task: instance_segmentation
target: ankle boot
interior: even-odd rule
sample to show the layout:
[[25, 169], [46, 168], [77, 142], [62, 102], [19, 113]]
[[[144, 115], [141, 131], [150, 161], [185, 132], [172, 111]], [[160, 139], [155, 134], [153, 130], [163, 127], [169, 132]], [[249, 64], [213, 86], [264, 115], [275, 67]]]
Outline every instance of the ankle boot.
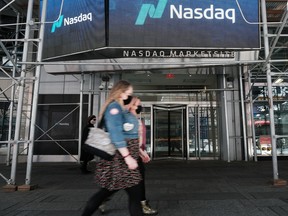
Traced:
[[158, 214], [158, 211], [154, 209], [151, 208], [147, 200], [143, 200], [145, 201], [141, 201], [141, 204], [144, 215], [154, 215]]
[[106, 208], [105, 207], [105, 203], [103, 202], [99, 207], [100, 212], [103, 214], [105, 213]]
[[80, 164], [80, 169], [83, 175], [84, 174], [88, 174], [92, 172], [88, 170], [87, 167], [87, 163], [83, 162]]

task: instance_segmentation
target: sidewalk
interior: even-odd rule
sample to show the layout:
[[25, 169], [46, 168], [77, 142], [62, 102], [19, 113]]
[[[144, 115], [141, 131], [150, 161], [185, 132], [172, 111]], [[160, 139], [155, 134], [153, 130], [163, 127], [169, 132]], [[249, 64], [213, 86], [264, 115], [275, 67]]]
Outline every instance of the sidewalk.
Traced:
[[[160, 161], [153, 161], [146, 166], [146, 183], [147, 197], [150, 201], [151, 206], [159, 210], [159, 216], [256, 216], [281, 216], [288, 215], [288, 186], [276, 187], [272, 185], [273, 174], [271, 161], [247, 162], [201, 161], [189, 161], [164, 160]], [[0, 215], [7, 216], [80, 216], [86, 202], [93, 193], [97, 191], [97, 187], [93, 180], [93, 174], [81, 175], [78, 164], [70, 163], [34, 163], [32, 173], [32, 184], [38, 184], [38, 189], [24, 192], [19, 191], [11, 192], [5, 192], [1, 189], [6, 183], [2, 178], [0, 194]], [[127, 209], [127, 197], [125, 192], [121, 191], [114, 195], [107, 205], [107, 216], [129, 216]], [[278, 161], [279, 169], [279, 178], [288, 180], [288, 161]], [[19, 164], [17, 170], [17, 185], [24, 184], [26, 164]], [[0, 171], [5, 177], [10, 177], [10, 167], [0, 164]], [[98, 211], [95, 215], [101, 215]]]

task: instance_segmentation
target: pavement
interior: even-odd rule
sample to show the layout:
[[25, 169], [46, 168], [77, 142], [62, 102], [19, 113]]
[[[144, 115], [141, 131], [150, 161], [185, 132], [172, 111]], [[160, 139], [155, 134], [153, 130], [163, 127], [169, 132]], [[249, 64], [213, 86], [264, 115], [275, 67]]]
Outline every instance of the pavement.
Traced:
[[[272, 161], [244, 162], [200, 161], [159, 160], [150, 162], [146, 167], [146, 193], [152, 207], [158, 209], [160, 216], [260, 216], [283, 216], [288, 215], [288, 186], [274, 186], [273, 181]], [[81, 174], [78, 164], [74, 163], [33, 163], [31, 185], [39, 185], [35, 190], [7, 192], [2, 187], [7, 185], [4, 179], [0, 180], [0, 215], [7, 216], [80, 216], [87, 200], [98, 190], [93, 174]], [[128, 201], [125, 191], [118, 191], [107, 204], [105, 216], [125, 216], [129, 215], [127, 208]], [[26, 164], [18, 164], [17, 171], [16, 185], [23, 185], [25, 181]], [[279, 179], [288, 180], [288, 161], [278, 161]], [[1, 163], [0, 171], [5, 177], [10, 176], [10, 168]], [[89, 166], [92, 170], [96, 163], [92, 162]], [[94, 215], [102, 215], [98, 210]]]

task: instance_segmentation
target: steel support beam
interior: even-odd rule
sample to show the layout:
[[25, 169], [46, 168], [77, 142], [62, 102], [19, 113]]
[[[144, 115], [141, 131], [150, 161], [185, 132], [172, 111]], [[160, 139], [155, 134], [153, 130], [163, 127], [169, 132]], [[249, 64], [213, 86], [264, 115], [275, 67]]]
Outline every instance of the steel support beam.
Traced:
[[240, 65], [239, 67], [239, 83], [240, 89], [241, 107], [242, 122], [243, 131], [243, 135], [244, 153], [245, 161], [248, 161], [247, 141], [247, 124], [245, 116], [245, 105], [244, 98], [243, 94], [245, 93], [243, 89], [243, 83], [242, 79], [243, 69]]
[[82, 142], [81, 144], [82, 138], [82, 132], [83, 124], [82, 126], [83, 112], [83, 97], [84, 81], [84, 74], [81, 75], [80, 88], [80, 96], [79, 113], [79, 125], [78, 138], [79, 136], [78, 143], [78, 163], [80, 163], [81, 151], [81, 146]]
[[[223, 139], [226, 139], [227, 155], [227, 162], [231, 162], [230, 157], [230, 142], [229, 131], [228, 114], [227, 96], [227, 92], [225, 91], [223, 91], [223, 99], [222, 97], [224, 108], [223, 106], [224, 110], [225, 127], [225, 138]], [[225, 76], [226, 72], [225, 67], [223, 67], [223, 77], [222, 75], [223, 86], [224, 90], [227, 86]]]
[[[18, 100], [17, 111], [15, 129], [15, 133], [13, 145], [13, 151], [12, 160], [11, 173], [9, 181], [9, 184], [14, 185], [16, 184], [16, 172], [18, 160], [18, 154], [20, 135], [21, 120], [22, 114], [22, 110], [24, 94], [24, 90], [26, 73], [27, 65], [22, 65], [21, 72], [21, 78], [19, 89], [19, 95]], [[28, 0], [28, 4], [25, 33], [25, 39], [29, 40], [30, 36], [30, 32], [31, 28], [29, 24], [32, 18], [33, 4], [33, 0]], [[28, 45], [29, 45], [28, 41], [25, 41], [24, 43], [22, 60], [27, 62], [28, 54]]]
[[[42, 66], [37, 64], [35, 74], [35, 78], [33, 96], [32, 113], [31, 118], [29, 142], [28, 145], [29, 145], [27, 163], [26, 174], [25, 183], [26, 185], [30, 185], [31, 181], [31, 177], [33, 158], [34, 141], [35, 137], [35, 129], [37, 113], [37, 107], [39, 94], [40, 74]], [[39, 34], [40, 41], [38, 44], [38, 49], [36, 61], [37, 62], [42, 60], [43, 43], [44, 33], [44, 25], [46, 18], [46, 16], [47, 0], [43, 0], [42, 12], [41, 17], [41, 22]]]
[[[6, 165], [9, 166], [11, 162], [11, 143], [12, 135], [13, 121], [13, 117], [15, 102], [15, 91], [16, 89], [14, 84], [11, 89], [11, 98], [10, 102], [9, 119], [9, 126], [7, 150], [6, 161]], [[14, 54], [15, 52], [15, 60], [16, 66], [14, 66], [12, 71], [12, 75], [11, 79], [14, 80], [14, 83], [19, 83], [14, 78], [16, 74], [17, 70], [17, 57], [18, 43], [19, 42], [15, 41]], [[16, 29], [15, 40], [17, 40], [19, 36], [19, 25], [16, 25]], [[17, 22], [18, 24], [20, 19], [20, 15], [18, 12], [17, 14]]]
[[266, 67], [267, 86], [268, 88], [269, 107], [270, 123], [270, 132], [272, 148], [272, 152], [273, 172], [273, 176], [274, 182], [278, 180], [279, 178], [278, 168], [277, 153], [276, 141], [275, 132], [274, 111], [273, 98], [272, 86], [271, 75], [271, 66], [268, 58], [270, 58], [269, 53], [269, 45], [268, 34], [267, 19], [266, 4], [265, 0], [261, 0], [262, 19], [264, 23], [263, 25], [264, 43], [266, 62], [267, 62]]

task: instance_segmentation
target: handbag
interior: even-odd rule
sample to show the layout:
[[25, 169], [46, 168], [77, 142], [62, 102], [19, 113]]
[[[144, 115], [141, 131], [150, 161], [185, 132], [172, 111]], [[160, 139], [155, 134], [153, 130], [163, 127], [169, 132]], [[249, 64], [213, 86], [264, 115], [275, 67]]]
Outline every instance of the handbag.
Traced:
[[83, 147], [86, 151], [94, 155], [106, 160], [112, 160], [114, 155], [115, 155], [116, 149], [109, 136], [109, 133], [105, 131], [101, 128], [97, 128], [91, 127], [89, 131], [88, 136]]

